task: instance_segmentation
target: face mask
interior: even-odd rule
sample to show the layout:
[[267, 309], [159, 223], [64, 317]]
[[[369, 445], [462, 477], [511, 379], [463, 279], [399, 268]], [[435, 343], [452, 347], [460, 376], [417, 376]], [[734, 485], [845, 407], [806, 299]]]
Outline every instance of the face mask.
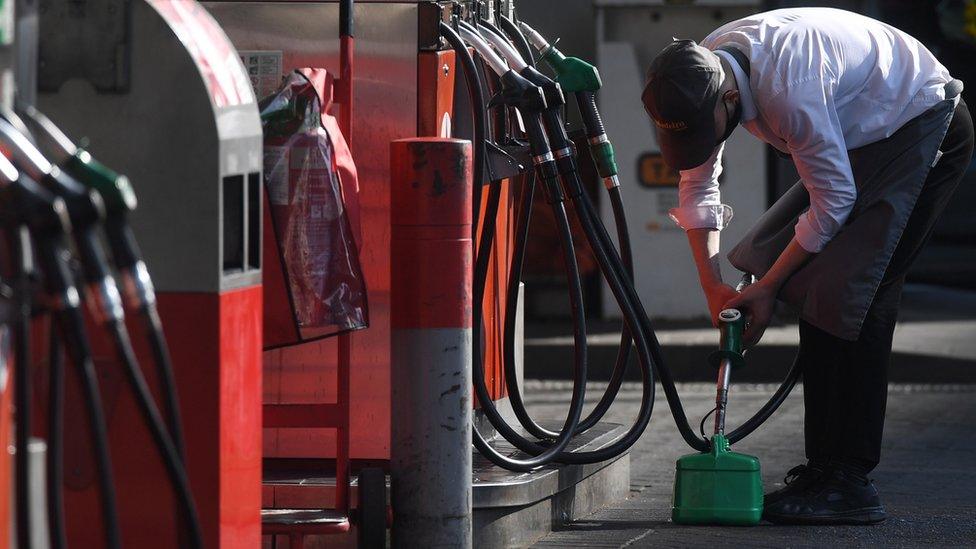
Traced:
[[723, 135], [717, 140], [717, 144], [720, 144], [727, 139], [739, 124], [741, 117], [742, 108], [741, 107], [741, 102], [737, 102], [734, 111], [730, 114], [728, 110], [727, 102], [722, 98], [724, 108], [726, 109], [727, 119], [726, 127]]

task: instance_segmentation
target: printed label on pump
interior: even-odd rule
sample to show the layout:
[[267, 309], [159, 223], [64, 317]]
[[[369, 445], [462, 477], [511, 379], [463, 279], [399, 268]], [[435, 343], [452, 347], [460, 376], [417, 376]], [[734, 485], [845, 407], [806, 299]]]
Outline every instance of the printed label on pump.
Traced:
[[256, 95], [260, 99], [272, 94], [278, 89], [282, 79], [282, 50], [239, 50], [239, 54]]

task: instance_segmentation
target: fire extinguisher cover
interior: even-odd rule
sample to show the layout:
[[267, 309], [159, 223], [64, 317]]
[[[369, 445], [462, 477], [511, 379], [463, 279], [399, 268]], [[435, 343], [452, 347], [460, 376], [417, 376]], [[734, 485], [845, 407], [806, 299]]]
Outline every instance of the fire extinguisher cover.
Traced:
[[264, 345], [266, 349], [292, 345], [366, 327], [368, 323], [367, 290], [359, 259], [358, 194], [355, 167], [335, 120], [329, 113], [332, 79], [324, 69], [304, 69], [290, 73], [277, 91], [259, 102], [264, 133], [264, 180], [270, 221], [265, 228], [265, 330]]

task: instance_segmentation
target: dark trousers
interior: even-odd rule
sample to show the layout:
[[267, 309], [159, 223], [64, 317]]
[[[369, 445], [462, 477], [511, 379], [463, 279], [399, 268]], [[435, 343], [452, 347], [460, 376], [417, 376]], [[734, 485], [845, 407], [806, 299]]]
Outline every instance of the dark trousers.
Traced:
[[860, 474], [867, 474], [879, 463], [887, 397], [888, 370], [893, 334], [906, 273], [931, 234], [934, 225], [950, 199], [971, 161], [974, 143], [973, 123], [965, 103], [960, 100], [941, 147], [943, 155], [929, 173], [874, 299], [868, 311], [858, 341], [848, 341], [833, 336], [801, 320], [800, 325], [800, 347], [797, 359], [803, 375], [804, 387], [806, 457], [811, 461], [832, 464]]

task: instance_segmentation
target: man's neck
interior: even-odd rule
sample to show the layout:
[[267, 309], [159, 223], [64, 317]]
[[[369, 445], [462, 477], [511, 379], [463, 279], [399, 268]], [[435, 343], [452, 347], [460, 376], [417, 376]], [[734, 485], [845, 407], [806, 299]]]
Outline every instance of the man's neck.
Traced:
[[723, 72], [723, 81], [719, 91], [720, 95], [725, 93], [726, 91], [731, 90], [739, 91], [738, 85], [732, 68], [728, 61], [723, 56], [719, 56], [718, 55]]

